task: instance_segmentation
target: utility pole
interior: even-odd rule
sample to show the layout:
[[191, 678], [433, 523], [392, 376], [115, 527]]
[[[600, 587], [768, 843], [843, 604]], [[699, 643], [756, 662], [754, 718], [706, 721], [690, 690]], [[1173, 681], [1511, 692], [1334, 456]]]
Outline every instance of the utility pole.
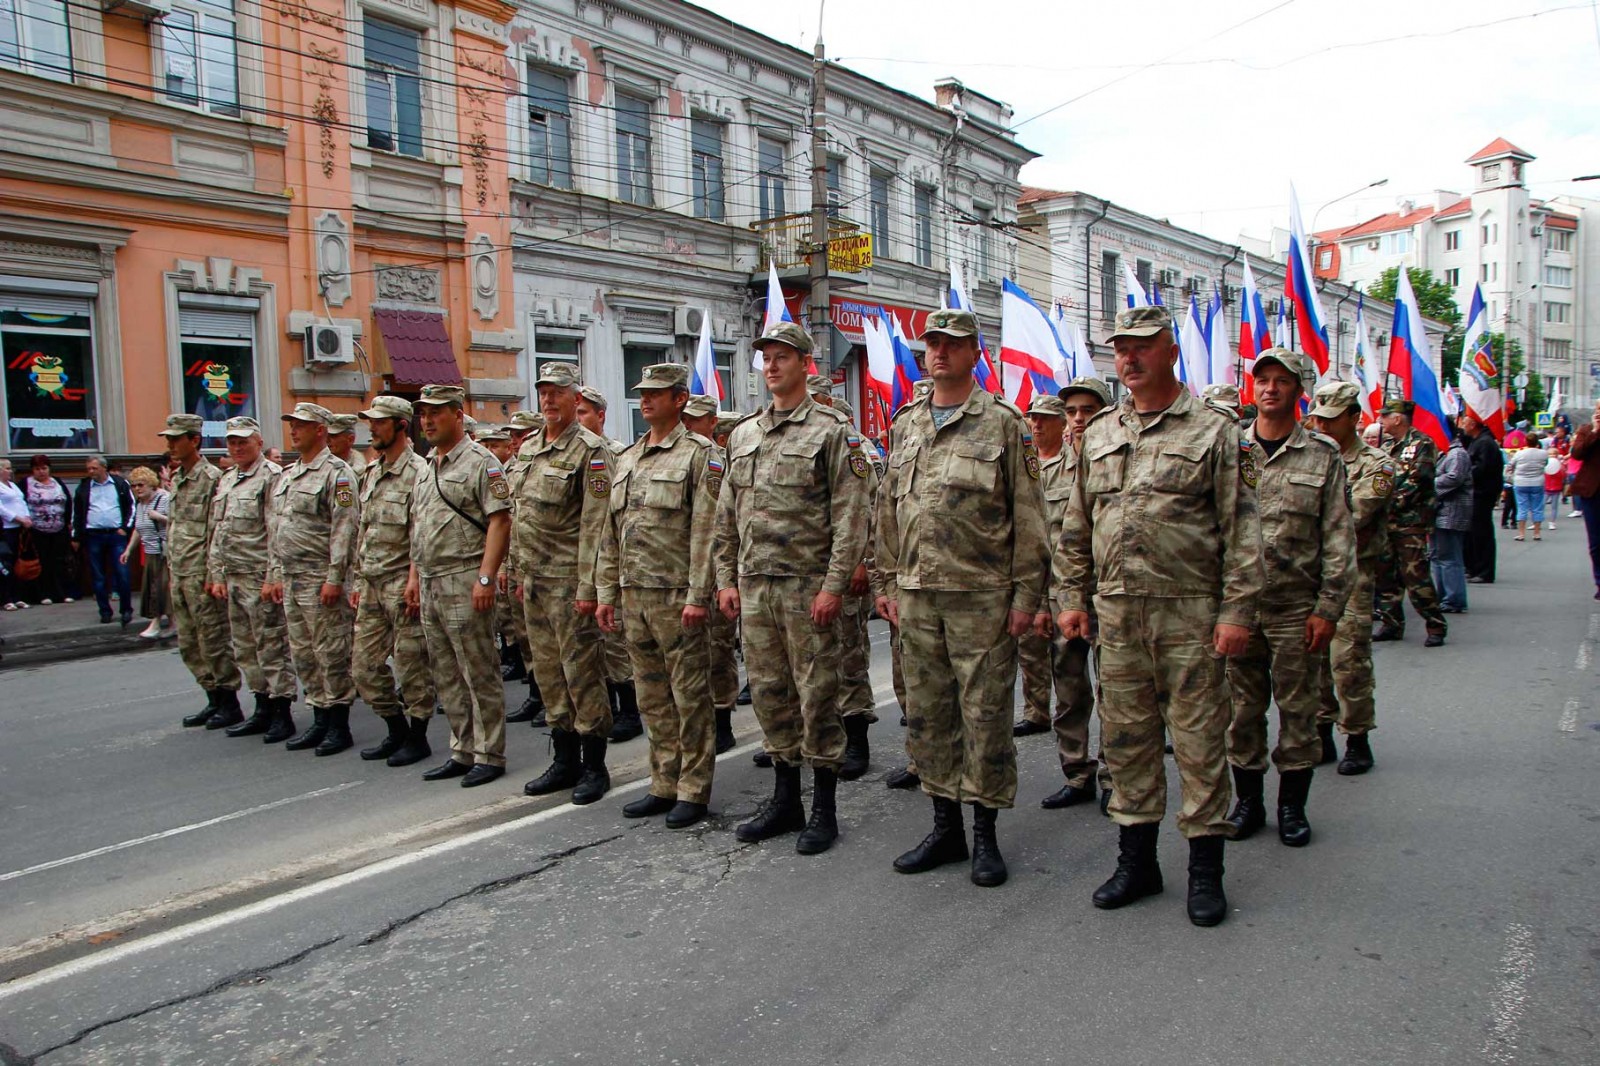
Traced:
[[827, 195], [826, 70], [825, 48], [820, 30], [814, 47], [811, 130], [811, 246], [809, 260], [811, 315], [811, 332], [815, 346], [814, 357], [820, 371], [828, 375], [834, 369], [831, 358], [831, 309], [829, 297], [828, 251], [829, 235], [828, 199]]

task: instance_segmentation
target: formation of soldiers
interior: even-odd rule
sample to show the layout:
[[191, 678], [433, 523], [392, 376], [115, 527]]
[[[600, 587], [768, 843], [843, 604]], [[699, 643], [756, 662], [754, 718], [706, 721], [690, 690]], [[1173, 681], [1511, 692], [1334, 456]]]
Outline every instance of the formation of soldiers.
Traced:
[[[1177, 762], [1180, 831], [1189, 841], [1187, 915], [1200, 926], [1225, 919], [1223, 845], [1265, 827], [1265, 775], [1277, 769], [1277, 834], [1290, 847], [1309, 843], [1308, 799], [1315, 767], [1334, 760], [1350, 776], [1373, 766], [1372, 620], [1395, 636], [1397, 599], [1408, 591], [1438, 643], [1445, 624], [1416, 577], [1411, 535], [1431, 521], [1431, 452], [1400, 400], [1385, 409], [1392, 456], [1361, 441], [1356, 385], [1325, 383], [1299, 418], [1315, 372], [1303, 355], [1275, 347], [1254, 363], [1255, 415], [1241, 426], [1236, 389], [1191, 396], [1175, 376], [1176, 344], [1168, 311], [1153, 306], [1120, 313], [1110, 339], [1126, 397], [1114, 404], [1104, 382], [1083, 377], [1021, 409], [975, 386], [978, 323], [963, 310], [931, 313], [924, 335], [927, 376], [891, 424], [886, 461], [858, 433], [827, 380], [806, 374], [813, 340], [799, 325], [781, 322], [756, 341], [771, 403], [752, 415], [720, 415], [710, 398], [690, 395], [686, 366], [650, 365], [633, 387], [648, 432], [628, 447], [603, 436], [606, 399], [563, 362], [545, 363], [536, 382], [540, 409], [470, 433], [461, 387], [429, 384], [415, 401], [383, 394], [358, 416], [370, 424], [372, 462], [352, 450], [354, 419], [305, 402], [284, 417], [298, 459], [286, 469], [264, 457], [259, 424], [240, 416], [225, 426], [232, 469], [222, 475], [199, 453], [201, 419], [172, 414], [163, 433], [175, 464], [169, 559], [182, 657], [209, 699], [183, 723], [333, 756], [353, 746], [348, 717], [357, 694], [385, 721], [387, 736], [360, 756], [401, 768], [432, 756], [427, 726], [438, 707], [449, 720], [449, 757], [422, 776], [476, 787], [504, 775], [506, 721], [548, 725], [553, 757], [523, 791], [592, 804], [609, 791], [608, 744], [647, 732], [651, 788], [621, 812], [683, 829], [706, 817], [717, 754], [731, 747], [741, 645], [772, 795], [735, 833], [745, 843], [795, 834], [799, 854], [823, 853], [840, 838], [837, 784], [865, 773], [874, 711], [866, 624], [873, 612], [887, 621], [909, 762], [885, 781], [930, 796], [933, 831], [893, 863], [908, 875], [967, 860], [976, 885], [1006, 882], [996, 820], [1017, 793], [1016, 736], [1053, 729], [1064, 784], [1041, 802], [1051, 810], [1095, 801], [1119, 827], [1119, 861], [1092, 901], [1114, 909], [1163, 890], [1155, 844], [1167, 804], [1166, 752]], [[529, 701], [508, 716], [497, 635], [529, 678]], [[312, 719], [299, 729], [290, 710], [299, 687]], [[1018, 667], [1023, 675], [1024, 719], [1011, 723]], [[425, 458], [411, 445], [414, 422], [432, 449]], [[1101, 749], [1091, 754], [1090, 721], [1098, 713]], [[238, 699], [241, 682], [255, 697], [247, 718]], [[1268, 708], [1277, 706], [1278, 731], [1269, 749]]]

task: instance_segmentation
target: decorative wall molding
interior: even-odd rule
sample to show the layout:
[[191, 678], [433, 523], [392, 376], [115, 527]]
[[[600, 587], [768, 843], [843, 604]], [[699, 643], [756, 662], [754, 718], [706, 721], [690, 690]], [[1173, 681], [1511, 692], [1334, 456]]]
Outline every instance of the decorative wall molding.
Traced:
[[350, 269], [351, 265], [350, 228], [338, 213], [328, 210], [314, 220], [315, 257], [322, 294], [330, 306], [342, 307], [351, 297]]
[[473, 351], [496, 352], [518, 354], [526, 348], [525, 335], [519, 330], [485, 331], [472, 330], [470, 334], [469, 349]]
[[457, 6], [454, 10], [454, 29], [459, 32], [467, 32], [502, 45], [506, 44], [508, 40], [507, 26], [493, 19]]
[[264, 286], [262, 269], [253, 267], [236, 267], [230, 258], [211, 257], [203, 261], [176, 259], [174, 272], [179, 290], [243, 296], [257, 295], [257, 290]]
[[470, 399], [488, 402], [521, 402], [527, 394], [527, 385], [519, 378], [485, 378], [467, 377], [464, 382], [466, 394]]
[[377, 299], [431, 305], [438, 305], [441, 291], [441, 278], [438, 270], [410, 266], [378, 265], [376, 272]]
[[498, 316], [500, 301], [499, 253], [491, 237], [483, 232], [473, 238], [469, 254], [470, 274], [473, 290], [473, 307], [482, 321], [491, 321]]
[[582, 329], [597, 321], [597, 316], [574, 301], [561, 297], [542, 296], [535, 298], [533, 311], [531, 317], [535, 325]]

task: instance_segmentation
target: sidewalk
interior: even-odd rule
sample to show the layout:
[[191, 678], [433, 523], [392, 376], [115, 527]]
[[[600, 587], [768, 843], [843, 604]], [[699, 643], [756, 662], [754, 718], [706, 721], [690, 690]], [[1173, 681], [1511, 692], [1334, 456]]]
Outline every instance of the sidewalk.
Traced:
[[35, 605], [26, 610], [0, 613], [0, 638], [4, 639], [0, 669], [65, 661], [175, 646], [175, 640], [158, 641], [140, 639], [137, 634], [149, 623], [137, 614], [124, 630], [117, 620], [101, 625], [96, 604], [91, 596], [70, 604]]

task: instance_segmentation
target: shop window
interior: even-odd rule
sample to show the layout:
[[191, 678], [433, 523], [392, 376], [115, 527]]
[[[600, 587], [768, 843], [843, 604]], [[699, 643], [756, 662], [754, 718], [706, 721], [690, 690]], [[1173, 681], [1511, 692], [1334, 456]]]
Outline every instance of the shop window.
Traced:
[[236, 416], [258, 417], [254, 336], [256, 314], [246, 311], [226, 311], [184, 307], [180, 309], [180, 352], [182, 363], [183, 411], [203, 417], [202, 441], [203, 447], [225, 448], [225, 421]]
[[28, 296], [12, 298], [0, 293], [0, 347], [4, 360], [4, 399], [10, 451], [77, 449], [100, 449], [91, 304], [88, 300]]

